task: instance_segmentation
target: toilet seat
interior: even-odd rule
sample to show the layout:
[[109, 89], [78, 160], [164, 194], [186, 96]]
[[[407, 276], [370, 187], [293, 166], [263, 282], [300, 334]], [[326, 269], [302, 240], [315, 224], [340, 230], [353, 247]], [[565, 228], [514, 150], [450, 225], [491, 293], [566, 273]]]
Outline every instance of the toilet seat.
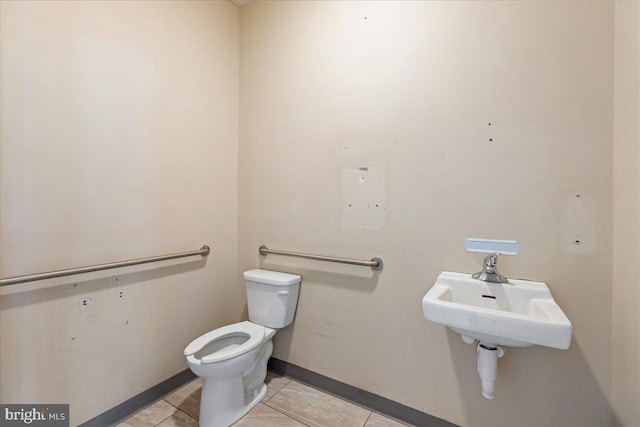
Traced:
[[[217, 341], [226, 340], [232, 343], [216, 350], [214, 349], [212, 353], [200, 357], [199, 362], [203, 364], [214, 363], [230, 359], [253, 350], [266, 340], [273, 336], [275, 330], [248, 321], [244, 321], [219, 328], [204, 334], [192, 341], [184, 350], [184, 355], [198, 360], [195, 354], [201, 351], [208, 345], [213, 344]], [[236, 338], [235, 343], [233, 339]]]

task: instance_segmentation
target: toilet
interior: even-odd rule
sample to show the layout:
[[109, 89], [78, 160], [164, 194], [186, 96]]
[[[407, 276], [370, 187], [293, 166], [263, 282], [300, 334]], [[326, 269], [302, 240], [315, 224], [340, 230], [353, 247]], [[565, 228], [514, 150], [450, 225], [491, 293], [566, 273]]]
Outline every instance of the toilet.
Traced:
[[266, 396], [267, 387], [264, 381], [266, 377], [267, 363], [273, 349], [272, 338], [278, 330], [292, 323], [297, 304], [301, 276], [268, 270], [254, 269], [244, 273], [247, 291], [248, 316], [249, 320], [221, 327], [206, 333], [192, 341], [184, 350], [189, 368], [204, 380], [200, 403], [199, 426], [204, 427], [228, 427], [244, 415]]

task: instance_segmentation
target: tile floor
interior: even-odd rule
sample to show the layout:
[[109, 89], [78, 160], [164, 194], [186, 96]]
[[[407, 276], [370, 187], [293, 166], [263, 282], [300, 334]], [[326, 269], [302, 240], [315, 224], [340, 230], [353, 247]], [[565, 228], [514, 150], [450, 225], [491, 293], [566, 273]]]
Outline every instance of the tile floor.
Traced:
[[[232, 426], [236, 427], [351, 427], [403, 427], [403, 424], [285, 377], [269, 373], [266, 380], [268, 390], [264, 400]], [[121, 423], [117, 427], [176, 427], [197, 426], [202, 383], [202, 379], [198, 378], [153, 404]]]

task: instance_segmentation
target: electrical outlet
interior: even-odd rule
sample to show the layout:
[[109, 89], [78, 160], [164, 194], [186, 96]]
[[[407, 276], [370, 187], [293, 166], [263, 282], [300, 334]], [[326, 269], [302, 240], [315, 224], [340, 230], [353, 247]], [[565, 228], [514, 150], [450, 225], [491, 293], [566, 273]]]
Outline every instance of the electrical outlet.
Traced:
[[116, 299], [120, 300], [125, 298], [126, 294], [127, 296], [128, 290], [126, 289], [121, 289], [116, 292]]
[[87, 297], [80, 300], [80, 308], [84, 309], [90, 306], [92, 302], [91, 298], [90, 298]]

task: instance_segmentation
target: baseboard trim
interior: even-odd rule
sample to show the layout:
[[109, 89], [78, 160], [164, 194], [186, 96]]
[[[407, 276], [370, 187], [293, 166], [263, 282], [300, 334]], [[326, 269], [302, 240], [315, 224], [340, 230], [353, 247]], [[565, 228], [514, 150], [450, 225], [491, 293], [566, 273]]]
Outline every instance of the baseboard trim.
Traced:
[[272, 357], [268, 363], [268, 368], [272, 371], [291, 378], [359, 405], [407, 424], [422, 427], [459, 427], [447, 421], [409, 407], [383, 397], [303, 368]]
[[[455, 424], [409, 407], [375, 394], [289, 363], [275, 358], [269, 358], [268, 367], [271, 371], [291, 378], [369, 409], [407, 424], [422, 427], [460, 427]], [[191, 370], [187, 369], [181, 372], [93, 418], [80, 425], [79, 427], [96, 427], [115, 426], [169, 393], [181, 387], [196, 378]]]
[[80, 425], [80, 427], [97, 427], [114, 426], [120, 423], [139, 411], [157, 401], [164, 396], [186, 384], [196, 378], [196, 375], [192, 373], [190, 369], [186, 369], [164, 381], [112, 408]]

